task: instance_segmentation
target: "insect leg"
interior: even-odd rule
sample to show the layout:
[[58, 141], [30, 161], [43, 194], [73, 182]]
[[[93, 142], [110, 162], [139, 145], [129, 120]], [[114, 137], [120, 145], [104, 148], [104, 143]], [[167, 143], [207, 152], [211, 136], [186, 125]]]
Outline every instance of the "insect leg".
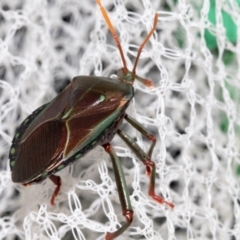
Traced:
[[126, 121], [130, 124], [136, 129], [149, 140], [152, 142], [152, 143], [149, 150], [147, 154], [149, 157], [150, 158], [151, 158], [153, 150], [156, 144], [156, 139], [152, 133], [146, 129], [143, 125], [133, 118], [127, 114], [124, 117]]
[[[152, 153], [154, 148], [156, 144], [156, 139], [152, 133], [151, 133], [145, 128], [136, 120], [131, 117], [127, 114], [124, 117], [127, 122], [129, 123], [142, 134], [148, 139], [151, 141], [152, 141], [152, 143], [147, 154], [150, 159], [151, 159]], [[146, 166], [146, 171], [148, 176], [150, 176], [151, 172], [151, 168], [148, 166]]]
[[156, 168], [155, 164], [150, 158], [141, 148], [131, 137], [124, 132], [122, 130], [118, 129], [117, 133], [129, 147], [143, 163], [149, 171], [148, 173], [150, 180], [149, 188], [148, 192], [149, 196], [150, 196], [159, 203], [161, 204], [165, 203], [166, 204], [170, 207], [173, 208], [174, 206], [175, 205], [170, 202], [166, 201], [162, 198], [161, 197], [156, 195], [155, 192], [155, 182], [156, 172]]
[[125, 178], [121, 164], [114, 150], [111, 145], [108, 143], [103, 145], [103, 146], [105, 150], [110, 156], [112, 161], [114, 174], [119, 195], [119, 198], [121, 203], [123, 216], [126, 218], [126, 222], [121, 228], [116, 231], [112, 233], [108, 232], [106, 236], [106, 240], [111, 240], [122, 234], [131, 224], [133, 219], [133, 216], [134, 212], [133, 212], [130, 200], [129, 195], [128, 189], [126, 183]]
[[53, 206], [54, 204], [55, 199], [58, 194], [60, 190], [61, 184], [61, 179], [60, 177], [55, 175], [52, 175], [49, 177], [52, 182], [56, 185], [56, 187], [53, 194], [51, 198], [51, 201], [50, 201]]

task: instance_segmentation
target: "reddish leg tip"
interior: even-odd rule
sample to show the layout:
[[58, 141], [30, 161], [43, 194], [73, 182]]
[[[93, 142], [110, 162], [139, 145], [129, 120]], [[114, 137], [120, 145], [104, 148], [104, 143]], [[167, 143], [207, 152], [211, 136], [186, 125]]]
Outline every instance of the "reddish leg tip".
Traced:
[[145, 79], [143, 82], [143, 84], [147, 86], [148, 87], [154, 87], [154, 85], [151, 80]]
[[159, 196], [155, 195], [155, 193], [151, 190], [149, 190], [149, 196], [151, 196], [154, 200], [160, 204], [165, 204], [169, 206], [169, 207], [173, 209], [174, 208], [174, 204], [170, 202], [166, 201], [162, 198]]
[[108, 232], [107, 233], [105, 237], [105, 240], [112, 240], [113, 238], [112, 239], [112, 234]]
[[54, 194], [51, 198], [50, 202], [52, 206], [53, 205], [54, 207], [55, 203], [55, 198]]
[[175, 206], [173, 203], [165, 201], [165, 202], [169, 207], [173, 209]]

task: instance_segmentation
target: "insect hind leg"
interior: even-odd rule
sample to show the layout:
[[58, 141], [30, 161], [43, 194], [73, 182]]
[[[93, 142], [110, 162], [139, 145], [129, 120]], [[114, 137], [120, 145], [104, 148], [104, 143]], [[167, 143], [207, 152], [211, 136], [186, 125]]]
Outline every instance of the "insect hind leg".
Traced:
[[148, 194], [156, 201], [161, 204], [165, 204], [169, 206], [170, 208], [174, 208], [174, 204], [165, 200], [161, 197], [156, 195], [155, 192], [155, 184], [156, 172], [156, 168], [155, 164], [150, 158], [141, 148], [131, 137], [121, 130], [119, 129], [117, 132], [117, 133], [121, 138], [136, 155], [145, 166], [146, 166], [147, 170], [150, 180]]
[[127, 187], [125, 178], [121, 164], [119, 159], [111, 145], [109, 143], [102, 145], [107, 153], [110, 155], [112, 161], [113, 169], [114, 173], [120, 201], [121, 203], [123, 216], [125, 217], [126, 221], [124, 225], [113, 233], [107, 233], [105, 238], [106, 240], [110, 240], [114, 239], [120, 235], [131, 225], [133, 218], [133, 216], [134, 212], [133, 212], [130, 200], [128, 189]]

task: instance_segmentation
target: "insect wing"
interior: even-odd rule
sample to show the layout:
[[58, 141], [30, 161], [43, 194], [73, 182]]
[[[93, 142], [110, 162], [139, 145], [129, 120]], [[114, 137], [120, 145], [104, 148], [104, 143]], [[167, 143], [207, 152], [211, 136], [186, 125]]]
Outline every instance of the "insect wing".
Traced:
[[[113, 79], [105, 78], [91, 77], [85, 76], [87, 77], [78, 77], [73, 79], [73, 81], [75, 92], [71, 97], [71, 103], [77, 102], [75, 105], [69, 115], [71, 116], [67, 122], [69, 137], [64, 156], [67, 158], [79, 149], [84, 147], [89, 144], [106, 130], [111, 124], [117, 120], [133, 96], [133, 88], [128, 84], [124, 84], [121, 82], [113, 81]], [[76, 101], [77, 96], [82, 96], [78, 101]]]

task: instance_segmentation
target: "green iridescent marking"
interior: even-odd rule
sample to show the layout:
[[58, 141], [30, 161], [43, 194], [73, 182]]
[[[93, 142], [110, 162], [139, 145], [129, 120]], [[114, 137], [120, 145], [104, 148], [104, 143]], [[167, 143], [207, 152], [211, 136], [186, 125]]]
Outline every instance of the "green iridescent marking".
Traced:
[[10, 153], [12, 156], [15, 152], [15, 148], [11, 148]]
[[11, 161], [10, 164], [11, 167], [14, 167], [15, 163], [15, 161]]
[[68, 117], [73, 109], [72, 107], [70, 110], [63, 115], [62, 119], [64, 119]]
[[29, 120], [29, 118], [27, 118], [24, 122], [25, 125]]
[[96, 143], [96, 141], [94, 141], [93, 140], [92, 145], [95, 145]]
[[101, 102], [105, 100], [105, 96], [104, 95], [100, 95], [100, 100]]
[[46, 171], [44, 171], [41, 176], [44, 177], [46, 177], [48, 174], [48, 172]]
[[82, 154], [77, 154], [75, 157], [76, 159], [81, 157]]
[[59, 165], [57, 168], [57, 170], [60, 170], [64, 168], [65, 167], [62, 163], [62, 165]]
[[19, 133], [18, 132], [15, 134], [15, 138], [18, 138], [19, 137]]

